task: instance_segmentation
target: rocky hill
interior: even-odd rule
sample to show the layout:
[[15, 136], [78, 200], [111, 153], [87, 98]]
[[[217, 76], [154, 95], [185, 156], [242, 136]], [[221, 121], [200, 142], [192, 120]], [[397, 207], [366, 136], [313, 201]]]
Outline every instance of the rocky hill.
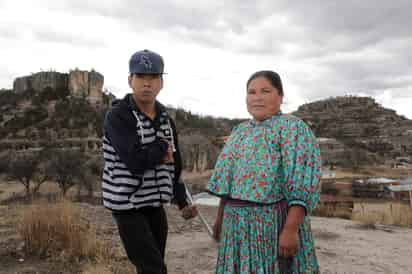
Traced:
[[[101, 154], [102, 125], [105, 113], [115, 97], [108, 92], [102, 92], [104, 76], [95, 71], [81, 71], [77, 69], [66, 73], [50, 71], [37, 73], [15, 79], [13, 90], [0, 90], [0, 156], [11, 150], [16, 151], [35, 150], [51, 144], [61, 147], [79, 149], [95, 155]], [[377, 163], [390, 163], [401, 157], [410, 159], [412, 154], [412, 121], [398, 115], [394, 111], [383, 107], [369, 97], [336, 97], [303, 105], [293, 114], [304, 119], [313, 129], [320, 142], [323, 160], [326, 165], [354, 166]], [[169, 111], [177, 124], [185, 168], [190, 171], [202, 171], [213, 168], [217, 156], [224, 141], [223, 137], [229, 135], [231, 129], [242, 120], [200, 116], [184, 110], [170, 107]]]
[[349, 162], [357, 159], [368, 162], [388, 162], [393, 161], [400, 157], [411, 157], [412, 153], [412, 120], [409, 120], [403, 116], [397, 115], [395, 111], [390, 109], [384, 108], [373, 99], [368, 97], [364, 97], [344, 96], [318, 101], [300, 106], [293, 114], [302, 118], [310, 125], [318, 137], [322, 147], [322, 155], [326, 161], [337, 162]]
[[0, 152], [8, 150], [24, 150], [37, 149], [53, 143], [61, 147], [79, 148], [92, 151], [98, 149], [102, 133], [101, 125], [103, 120], [103, 116], [111, 100], [111, 96], [102, 92], [103, 78], [99, 73], [75, 70], [67, 74], [55, 72], [41, 72], [28, 76], [20, 77], [15, 80], [13, 90], [0, 90]]
[[[0, 157], [10, 151], [26, 151], [37, 150], [50, 145], [81, 150], [91, 154], [101, 155], [102, 127], [104, 116], [110, 105], [111, 101], [116, 98], [111, 94], [102, 90], [104, 77], [100, 73], [93, 71], [81, 71], [76, 69], [67, 73], [51, 72], [40, 72], [32, 75], [16, 78], [12, 90], [0, 90]], [[228, 135], [235, 124], [240, 121], [221, 118], [203, 117], [181, 109], [169, 108], [169, 112], [175, 120], [179, 130], [181, 147], [184, 158], [184, 167], [190, 171], [201, 171], [213, 168], [215, 160], [222, 144], [217, 137]]]

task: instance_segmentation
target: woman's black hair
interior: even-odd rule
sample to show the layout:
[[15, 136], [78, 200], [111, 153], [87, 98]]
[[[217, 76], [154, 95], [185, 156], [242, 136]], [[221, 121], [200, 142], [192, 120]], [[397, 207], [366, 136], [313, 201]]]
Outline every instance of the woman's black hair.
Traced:
[[282, 83], [281, 79], [278, 73], [277, 73], [273, 71], [265, 70], [261, 70], [263, 71], [258, 71], [252, 74], [248, 79], [246, 87], [248, 88], [249, 85], [251, 81], [259, 77], [263, 77], [269, 81], [273, 87], [274, 87], [279, 91], [279, 95], [282, 96], [284, 95]]

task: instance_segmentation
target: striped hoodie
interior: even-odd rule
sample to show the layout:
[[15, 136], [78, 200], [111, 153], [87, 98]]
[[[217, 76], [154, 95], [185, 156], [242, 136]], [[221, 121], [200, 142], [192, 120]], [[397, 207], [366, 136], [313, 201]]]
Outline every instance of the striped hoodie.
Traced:
[[[113, 211], [122, 211], [136, 209], [149, 206], [157, 207], [172, 200], [178, 204], [180, 209], [188, 204], [185, 186], [180, 181], [182, 163], [178, 143], [176, 129], [173, 121], [168, 115], [164, 106], [156, 101], [156, 118], [152, 120], [139, 110], [134, 102], [132, 94], [128, 94], [123, 99], [115, 101], [112, 107], [106, 115], [104, 124], [103, 153], [105, 161], [102, 180], [103, 205]], [[174, 163], [164, 164], [162, 160], [167, 152], [168, 145], [167, 141], [172, 142], [174, 149]]]

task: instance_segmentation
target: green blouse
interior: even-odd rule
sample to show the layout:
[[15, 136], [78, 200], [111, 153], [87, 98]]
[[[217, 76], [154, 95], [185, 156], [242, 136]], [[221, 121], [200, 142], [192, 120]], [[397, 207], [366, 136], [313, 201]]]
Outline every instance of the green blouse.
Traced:
[[289, 115], [278, 114], [259, 123], [253, 120], [247, 121], [234, 128], [218, 158], [214, 171], [208, 183], [208, 191], [215, 195], [228, 197], [234, 199], [259, 203], [275, 203], [286, 198], [289, 205], [301, 205], [309, 212], [314, 209], [319, 199], [320, 193], [321, 163], [320, 150], [315, 137], [309, 127], [299, 118]]

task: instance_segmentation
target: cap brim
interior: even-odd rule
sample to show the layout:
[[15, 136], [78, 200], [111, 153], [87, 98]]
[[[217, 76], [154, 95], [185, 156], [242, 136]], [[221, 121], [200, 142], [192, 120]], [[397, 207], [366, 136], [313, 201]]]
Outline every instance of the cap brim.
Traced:
[[146, 72], [129, 72], [129, 74], [141, 74], [154, 75], [158, 75], [169, 74], [164, 72], [162, 73]]

